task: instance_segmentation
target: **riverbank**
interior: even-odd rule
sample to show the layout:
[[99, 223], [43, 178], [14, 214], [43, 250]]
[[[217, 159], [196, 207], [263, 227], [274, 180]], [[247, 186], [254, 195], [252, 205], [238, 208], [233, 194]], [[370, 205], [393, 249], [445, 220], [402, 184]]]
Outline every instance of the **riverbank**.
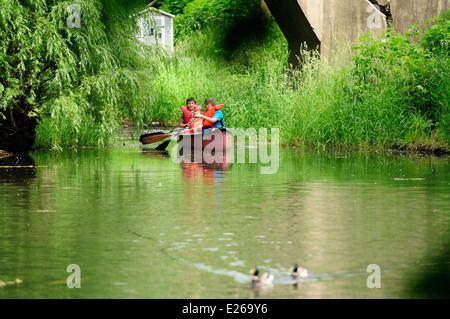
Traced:
[[[334, 145], [327, 143], [323, 144], [311, 144], [307, 145], [294, 143], [289, 144], [284, 141], [280, 141], [280, 146], [287, 149], [291, 148], [296, 149], [321, 150], [350, 151], [358, 152], [362, 151], [367, 152], [407, 154], [417, 154], [441, 156], [450, 155], [450, 145], [438, 144], [439, 143], [428, 144], [416, 143], [387, 145], [382, 147], [374, 145], [356, 145], [352, 146]], [[175, 128], [171, 126], [162, 126], [158, 121], [142, 129], [138, 128], [134, 123], [129, 120], [125, 119], [121, 121], [122, 128], [121, 131], [121, 136], [115, 144], [117, 146], [124, 145], [128, 142], [123, 141], [139, 141], [139, 135], [153, 131], [170, 131]], [[147, 145], [147, 147], [152, 148], [152, 145]], [[156, 147], [157, 143], [153, 146]]]

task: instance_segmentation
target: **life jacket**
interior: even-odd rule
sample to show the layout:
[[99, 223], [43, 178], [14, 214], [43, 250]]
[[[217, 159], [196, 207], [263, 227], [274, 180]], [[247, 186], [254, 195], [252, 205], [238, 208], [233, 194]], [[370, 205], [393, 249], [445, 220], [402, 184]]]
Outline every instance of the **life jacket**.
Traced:
[[194, 112], [196, 109], [200, 109], [203, 107], [196, 105], [198, 106], [195, 106], [194, 110], [190, 111], [186, 106], [181, 107], [181, 109], [183, 113], [183, 124], [187, 124], [193, 117], [194, 116]]
[[194, 128], [195, 128], [200, 125], [204, 125], [203, 124], [204, 121], [200, 118], [198, 118], [196, 119], [190, 123], [190, 131], [188, 132], [193, 133], [194, 133]]
[[[210, 108], [207, 112], [206, 110], [204, 116], [212, 118], [214, 115], [216, 110], [219, 110], [223, 108], [224, 106], [224, 104], [220, 104]], [[204, 119], [203, 124], [203, 129], [208, 129], [206, 128], [214, 127], [215, 124], [208, 121]], [[223, 123], [222, 121], [222, 125], [223, 127]]]

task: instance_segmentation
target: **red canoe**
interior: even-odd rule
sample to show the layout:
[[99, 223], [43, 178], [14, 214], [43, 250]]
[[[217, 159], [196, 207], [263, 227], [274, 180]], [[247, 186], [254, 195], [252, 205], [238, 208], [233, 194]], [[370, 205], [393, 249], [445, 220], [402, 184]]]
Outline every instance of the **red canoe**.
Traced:
[[223, 128], [215, 128], [209, 129], [203, 133], [185, 134], [180, 134], [178, 137], [178, 145], [179, 149], [181, 148], [195, 150], [206, 150], [218, 152], [223, 152], [229, 150], [233, 145], [233, 134], [229, 129], [221, 127]]

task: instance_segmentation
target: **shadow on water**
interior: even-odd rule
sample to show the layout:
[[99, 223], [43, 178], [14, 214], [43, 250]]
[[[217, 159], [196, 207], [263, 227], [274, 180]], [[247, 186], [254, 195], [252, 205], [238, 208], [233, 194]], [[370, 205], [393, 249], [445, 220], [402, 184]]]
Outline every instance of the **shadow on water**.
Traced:
[[423, 274], [418, 274], [419, 280], [413, 283], [410, 289], [413, 295], [415, 295], [420, 298], [435, 299], [450, 299], [450, 246], [448, 242], [446, 246], [440, 255], [430, 260], [427, 264], [427, 271]]
[[0, 151], [0, 181], [13, 183], [19, 186], [23, 186], [29, 184], [30, 180], [36, 178], [36, 169], [34, 160], [27, 154], [14, 154]]
[[170, 158], [170, 156], [169, 152], [165, 150], [147, 149], [143, 149], [142, 152], [143, 155], [147, 157], [161, 159], [166, 159]]

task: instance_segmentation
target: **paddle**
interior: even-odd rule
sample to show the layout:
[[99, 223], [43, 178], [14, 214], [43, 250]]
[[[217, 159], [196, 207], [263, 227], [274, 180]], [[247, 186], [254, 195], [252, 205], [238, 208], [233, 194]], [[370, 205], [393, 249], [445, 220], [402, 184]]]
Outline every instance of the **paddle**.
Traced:
[[[159, 150], [165, 150], [169, 143], [179, 135], [185, 128], [183, 128], [177, 132], [176, 133], [172, 135], [172, 137], [168, 139], [159, 145], [154, 149]], [[192, 120], [185, 126], [188, 126], [190, 122], [192, 122], [193, 118]]]
[[196, 118], [194, 117], [188, 122], [184, 128], [178, 128], [168, 132], [154, 132], [146, 134], [141, 135], [139, 140], [144, 145], [153, 143], [158, 142], [172, 136], [172, 137], [169, 141], [179, 134], [187, 127], [189, 127], [189, 124]]

